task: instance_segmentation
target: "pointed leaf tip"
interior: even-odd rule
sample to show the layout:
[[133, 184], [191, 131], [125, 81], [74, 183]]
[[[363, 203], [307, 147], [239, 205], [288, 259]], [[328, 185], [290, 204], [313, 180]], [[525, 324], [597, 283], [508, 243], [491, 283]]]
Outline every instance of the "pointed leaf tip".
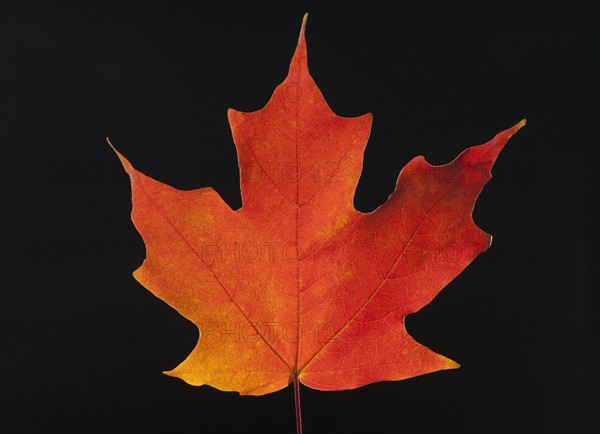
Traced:
[[119, 159], [125, 171], [131, 176], [132, 176], [134, 171], [133, 167], [129, 161], [115, 148], [108, 137], [106, 137], [106, 140], [108, 144], [112, 149], [115, 153]]
[[301, 28], [299, 36], [299, 42], [304, 39], [305, 30], [308, 16], [308, 13], [305, 13], [302, 21]]
[[493, 155], [492, 163], [494, 163], [498, 155], [504, 147], [510, 138], [520, 130], [526, 123], [526, 119], [522, 119], [522, 120], [513, 126], [505, 130], [498, 133], [489, 143], [489, 148]]
[[526, 125], [526, 119], [522, 119], [521, 121], [516, 124], [511, 128], [508, 130], [508, 134], [506, 140], [507, 140], [519, 131], [522, 127]]
[[118, 152], [114, 146], [112, 144], [109, 138], [110, 137], [105, 137], [106, 141], [108, 144], [117, 155], [118, 153]]
[[305, 31], [308, 13], [304, 13], [299, 36], [297, 46], [290, 64], [290, 71], [297, 70], [307, 69], [307, 53], [305, 35]]

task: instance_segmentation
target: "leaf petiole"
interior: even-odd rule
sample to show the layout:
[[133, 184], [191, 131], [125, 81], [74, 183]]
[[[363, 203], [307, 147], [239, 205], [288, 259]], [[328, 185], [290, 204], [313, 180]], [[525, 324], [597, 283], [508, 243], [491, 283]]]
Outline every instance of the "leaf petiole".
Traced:
[[294, 395], [295, 403], [296, 425], [296, 430], [297, 434], [302, 434], [302, 420], [301, 416], [300, 393], [300, 384], [299, 380], [296, 375], [294, 378]]

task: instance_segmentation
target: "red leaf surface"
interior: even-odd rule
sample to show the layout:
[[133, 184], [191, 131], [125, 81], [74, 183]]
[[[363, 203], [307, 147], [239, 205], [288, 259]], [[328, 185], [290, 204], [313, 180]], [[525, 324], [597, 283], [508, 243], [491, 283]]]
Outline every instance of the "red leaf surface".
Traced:
[[322, 390], [351, 389], [378, 381], [399, 380], [440, 370], [458, 368], [458, 364], [416, 342], [405, 330], [404, 318], [427, 304], [481, 252], [488, 248], [492, 237], [473, 224], [472, 211], [478, 195], [491, 176], [489, 172], [504, 144], [526, 121], [501, 132], [485, 144], [468, 148], [448, 165], [432, 166], [420, 155], [409, 162], [400, 173], [394, 193], [372, 214], [355, 211], [353, 199], [371, 126], [371, 113], [351, 119], [334, 115], [308, 71], [304, 32], [306, 16], [286, 80], [278, 86], [265, 108], [245, 114], [230, 108], [228, 116], [238, 153], [243, 207], [233, 211], [212, 188], [179, 191], [138, 172], [122, 155], [118, 154], [131, 180], [133, 203], [132, 218], [147, 247], [147, 258], [134, 275], [140, 283], [195, 324], [200, 332], [198, 343], [187, 359], [167, 374], [195, 385], [209, 385], [218, 389], [260, 396], [283, 388], [296, 379], [307, 386]]

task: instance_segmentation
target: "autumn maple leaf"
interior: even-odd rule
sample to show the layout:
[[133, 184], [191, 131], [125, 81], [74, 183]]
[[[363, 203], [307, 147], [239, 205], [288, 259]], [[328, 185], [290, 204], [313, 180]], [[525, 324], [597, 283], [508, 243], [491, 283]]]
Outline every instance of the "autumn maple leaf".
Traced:
[[371, 113], [351, 119], [334, 115], [308, 72], [305, 36], [305, 17], [288, 75], [264, 108], [249, 114], [230, 109], [228, 116], [237, 150], [241, 175], [242, 208], [233, 211], [211, 187], [180, 192], [137, 171], [121, 154], [117, 153], [131, 180], [133, 203], [132, 219], [147, 245], [147, 259], [133, 274], [140, 283], [195, 324], [200, 332], [198, 343], [187, 359], [167, 374], [193, 385], [205, 385], [249, 395], [262, 395], [282, 389], [292, 382], [323, 390], [349, 389], [380, 381], [404, 379], [444, 369], [458, 368], [458, 364], [414, 341], [405, 329], [404, 318], [427, 304], [481, 252], [489, 247], [492, 237], [477, 227], [472, 220], [473, 205], [490, 176], [490, 170], [507, 140], [525, 124], [524, 120], [482, 145], [469, 148], [448, 165], [432, 166], [420, 156], [410, 161], [400, 173], [394, 193], [372, 214], [355, 211], [353, 199], [371, 126]]

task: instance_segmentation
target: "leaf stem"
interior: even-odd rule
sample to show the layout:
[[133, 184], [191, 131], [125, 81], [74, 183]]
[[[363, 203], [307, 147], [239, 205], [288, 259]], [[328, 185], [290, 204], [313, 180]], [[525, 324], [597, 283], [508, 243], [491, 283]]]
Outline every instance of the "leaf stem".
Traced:
[[294, 393], [295, 403], [296, 425], [296, 430], [297, 434], [302, 434], [302, 420], [301, 415], [300, 392], [300, 384], [299, 380], [296, 375], [294, 378]]

